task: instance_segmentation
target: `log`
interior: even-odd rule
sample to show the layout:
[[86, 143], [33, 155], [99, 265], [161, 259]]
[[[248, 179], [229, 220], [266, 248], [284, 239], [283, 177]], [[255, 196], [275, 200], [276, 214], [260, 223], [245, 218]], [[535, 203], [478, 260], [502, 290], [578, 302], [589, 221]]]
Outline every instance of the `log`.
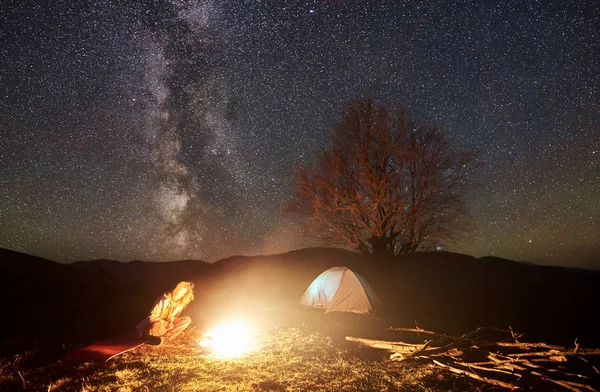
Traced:
[[554, 373], [559, 373], [563, 375], [571, 377], [582, 378], [587, 380], [591, 379], [589, 377], [582, 375], [579, 374], [566, 372], [558, 369], [546, 369], [547, 372]]
[[[504, 330], [493, 327], [482, 327], [458, 337], [438, 333], [420, 328], [401, 328], [389, 327], [389, 330], [422, 334], [432, 337], [423, 344], [415, 344], [398, 341], [386, 341], [349, 337], [345, 339], [359, 344], [392, 352], [389, 359], [397, 361], [412, 359], [429, 360], [437, 367], [484, 382], [488, 384], [513, 390], [518, 389], [516, 385], [493, 376], [514, 377], [523, 380], [535, 379], [555, 384], [572, 391], [596, 391], [592, 386], [584, 383], [594, 384], [595, 378], [600, 372], [583, 357], [589, 355], [600, 355], [600, 349], [581, 349], [576, 339], [574, 348], [570, 349], [561, 346], [538, 342], [520, 342], [519, 339], [524, 335], [515, 333], [512, 329]], [[591, 367], [591, 376], [569, 372], [567, 366], [571, 363], [569, 358], [579, 358]], [[498, 332], [511, 335], [509, 339], [496, 341], [480, 339], [478, 336], [487, 331]], [[486, 372], [486, 377], [472, 371]], [[576, 378], [582, 382], [567, 380]], [[556, 364], [561, 364], [558, 369]]]
[[514, 348], [527, 349], [531, 349], [540, 348], [550, 350], [554, 350], [567, 351], [567, 349], [563, 347], [554, 345], [550, 345], [545, 343], [520, 343], [514, 342], [516, 343], [504, 342], [490, 342], [496, 345], [502, 347]]
[[572, 391], [579, 392], [583, 389], [586, 389], [593, 392], [597, 392], [595, 389], [588, 385], [569, 381], [559, 380], [554, 379], [546, 377], [538, 372], [533, 372], [531, 373], [539, 377], [543, 380], [549, 382], [554, 383]]
[[393, 342], [378, 340], [368, 339], [348, 336], [344, 339], [365, 346], [380, 349], [391, 351], [398, 353], [406, 354], [410, 354], [423, 347], [423, 344], [415, 344], [415, 345], [402, 342]]
[[492, 372], [497, 372], [507, 374], [513, 376], [521, 377], [521, 375], [513, 371], [501, 369], [494, 367], [488, 367], [475, 364], [466, 362], [454, 362], [457, 364], [466, 367], [485, 371]]
[[496, 362], [491, 361], [487, 362], [467, 362], [473, 365], [480, 366], [494, 366], [495, 368], [504, 369], [510, 371], [514, 373], [516, 369], [517, 370], [522, 371], [527, 370], [523, 367], [518, 365], [511, 361], [506, 361]]
[[594, 370], [596, 374], [600, 375], [600, 371], [593, 365], [587, 360], [583, 357], [582, 356], [578, 356], [576, 357], [588, 364]]
[[[523, 343], [518, 343], [496, 342], [476, 339], [470, 338], [475, 332], [479, 332], [485, 330], [490, 330], [508, 333], [509, 331], [491, 327], [480, 327], [476, 330], [458, 337], [444, 334], [439, 334], [435, 332], [422, 329], [423, 328], [403, 328], [389, 327], [388, 329], [393, 331], [408, 332], [420, 334], [421, 333], [433, 336], [438, 339], [467, 344], [476, 345], [480, 347], [492, 347], [499, 346], [523, 348], [528, 347], [533, 347], [537, 344]], [[556, 348], [566, 350], [562, 347], [558, 346], [550, 346], [542, 343], [543, 347], [550, 349]]]
[[512, 384], [498, 380], [479, 376], [475, 373], [471, 372], [461, 369], [453, 367], [449, 365], [443, 363], [437, 360], [433, 360], [433, 363], [437, 365], [454, 373], [464, 375], [472, 378], [492, 385], [509, 389], [514, 390], [518, 389], [518, 387]]
[[[510, 357], [518, 358], [523, 357], [542, 357], [555, 358], [553, 357], [560, 358], [564, 358], [566, 354], [567, 355], [570, 353], [557, 350], [549, 350], [549, 351], [517, 353], [510, 354]], [[560, 359], [556, 361], [562, 361], [562, 359]]]

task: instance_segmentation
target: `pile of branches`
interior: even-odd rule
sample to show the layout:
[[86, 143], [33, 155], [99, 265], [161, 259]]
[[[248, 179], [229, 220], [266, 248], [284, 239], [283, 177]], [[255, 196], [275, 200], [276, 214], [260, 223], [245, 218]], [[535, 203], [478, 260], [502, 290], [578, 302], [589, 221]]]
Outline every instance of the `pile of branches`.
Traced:
[[347, 340], [361, 345], [392, 352], [390, 359], [395, 361], [418, 360], [427, 360], [433, 366], [481, 381], [495, 386], [513, 390], [542, 383], [551, 383], [571, 391], [596, 391], [593, 385], [598, 383], [600, 372], [586, 357], [600, 355], [600, 349], [581, 348], [576, 340], [573, 349], [544, 343], [521, 342], [522, 334], [515, 333], [512, 329], [506, 330], [490, 327], [482, 327], [458, 337], [441, 334], [418, 328], [389, 328], [389, 330], [426, 336], [424, 343], [413, 344], [401, 341], [390, 341], [376, 340], [353, 337], [346, 337]]

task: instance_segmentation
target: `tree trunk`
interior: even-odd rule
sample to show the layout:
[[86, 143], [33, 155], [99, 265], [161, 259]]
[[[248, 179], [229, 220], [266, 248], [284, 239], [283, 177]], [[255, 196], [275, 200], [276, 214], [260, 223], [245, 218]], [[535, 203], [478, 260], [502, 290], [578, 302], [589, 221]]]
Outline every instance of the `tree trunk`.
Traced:
[[394, 256], [393, 251], [391, 248], [391, 239], [387, 237], [383, 236], [372, 236], [369, 240], [371, 247], [372, 252], [371, 255], [378, 259], [385, 259]]
[[402, 245], [399, 250], [397, 254], [398, 255], [402, 255], [414, 253], [419, 246], [419, 244], [411, 241]]

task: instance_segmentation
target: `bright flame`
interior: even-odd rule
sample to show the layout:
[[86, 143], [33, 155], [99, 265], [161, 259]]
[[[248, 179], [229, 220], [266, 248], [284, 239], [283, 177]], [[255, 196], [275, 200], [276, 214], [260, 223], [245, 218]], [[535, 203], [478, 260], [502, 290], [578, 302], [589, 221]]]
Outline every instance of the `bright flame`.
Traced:
[[230, 358], [239, 356], [254, 349], [256, 345], [254, 339], [254, 331], [252, 327], [245, 323], [238, 321], [233, 321], [215, 327], [208, 331], [198, 342], [204, 351], [211, 352], [218, 356]]

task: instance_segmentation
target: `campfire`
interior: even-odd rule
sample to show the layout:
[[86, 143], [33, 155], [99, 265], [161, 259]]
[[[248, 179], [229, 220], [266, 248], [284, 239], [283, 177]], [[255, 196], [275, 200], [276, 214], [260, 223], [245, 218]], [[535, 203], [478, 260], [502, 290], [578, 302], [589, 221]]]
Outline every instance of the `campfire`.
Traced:
[[198, 343], [203, 353], [211, 354], [223, 358], [231, 358], [238, 357], [255, 349], [256, 348], [255, 333], [253, 326], [246, 322], [238, 320], [232, 320], [215, 326], [204, 334], [198, 341]]

